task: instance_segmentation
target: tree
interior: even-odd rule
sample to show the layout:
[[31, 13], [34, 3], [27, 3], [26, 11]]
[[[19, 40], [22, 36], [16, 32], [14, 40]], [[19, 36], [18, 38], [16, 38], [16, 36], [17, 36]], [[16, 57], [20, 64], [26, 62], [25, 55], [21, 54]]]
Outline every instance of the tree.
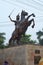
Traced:
[[4, 37], [5, 33], [0, 33], [0, 48], [4, 48], [5, 44], [4, 46], [4, 42], [6, 38]]
[[42, 31], [36, 32], [37, 36], [37, 38], [39, 42], [40, 45], [43, 45], [43, 28]]
[[28, 44], [30, 43], [33, 44], [37, 42], [33, 40], [31, 40], [31, 35], [25, 35], [27, 34], [23, 35], [22, 36], [21, 40], [22, 44]]

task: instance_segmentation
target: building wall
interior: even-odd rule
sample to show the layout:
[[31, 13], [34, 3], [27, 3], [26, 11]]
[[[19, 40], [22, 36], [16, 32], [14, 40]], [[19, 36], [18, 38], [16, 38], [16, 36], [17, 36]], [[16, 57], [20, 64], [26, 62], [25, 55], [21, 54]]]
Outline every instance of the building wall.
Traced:
[[[1, 56], [2, 54], [3, 58], [1, 60], [3, 59], [2, 64], [3, 65], [5, 60], [6, 61], [10, 64], [8, 65], [26, 65], [26, 60], [25, 56], [26, 54], [25, 50], [25, 46], [18, 46], [16, 47], [15, 47], [4, 49], [1, 51], [4, 53], [0, 54]], [[1, 62], [2, 61], [0, 61], [0, 62]]]
[[[22, 46], [18, 46], [5, 49], [1, 50], [0, 51], [0, 65], [3, 65], [5, 60], [6, 61], [10, 64], [8, 65], [39, 65], [34, 63], [35, 62], [34, 58], [38, 56], [40, 56], [42, 59], [43, 55], [43, 46], [35, 45], [24, 45]], [[35, 53], [36, 50], [40, 51], [40, 53]], [[37, 59], [36, 60], [37, 62]]]
[[[43, 46], [37, 45], [28, 45], [26, 46], [27, 48], [27, 59], [28, 65], [38, 65], [38, 63], [33, 63], [36, 61], [40, 60], [42, 58], [43, 58]], [[36, 50], [40, 51], [40, 53], [35, 53]], [[37, 57], [36, 60], [35, 59], [34, 61], [35, 57]], [[40, 58], [40, 57], [41, 57], [41, 58]]]
[[2, 65], [3, 59], [3, 53], [1, 49], [0, 50], [0, 65]]

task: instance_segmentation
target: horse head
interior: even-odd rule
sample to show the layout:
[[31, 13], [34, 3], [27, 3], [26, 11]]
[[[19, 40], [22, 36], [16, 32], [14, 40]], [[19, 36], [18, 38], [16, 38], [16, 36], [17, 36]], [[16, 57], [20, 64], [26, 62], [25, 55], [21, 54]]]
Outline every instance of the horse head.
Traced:
[[29, 15], [28, 14], [26, 11], [22, 10], [21, 14], [25, 16]]
[[28, 14], [26, 11], [22, 10], [21, 15], [21, 20], [25, 19], [25, 16], [29, 15]]

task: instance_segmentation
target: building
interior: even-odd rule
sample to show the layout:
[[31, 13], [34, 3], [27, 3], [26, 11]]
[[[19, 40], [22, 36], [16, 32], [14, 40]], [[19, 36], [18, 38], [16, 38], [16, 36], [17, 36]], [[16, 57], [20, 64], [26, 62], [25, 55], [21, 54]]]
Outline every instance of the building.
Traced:
[[13, 47], [8, 48], [4, 49], [1, 50], [0, 48], [0, 65], [3, 65], [5, 61], [7, 61], [9, 65], [38, 65], [39, 62], [42, 57], [43, 59], [43, 46], [37, 45], [32, 45], [28, 44], [30, 45], [25, 45]]

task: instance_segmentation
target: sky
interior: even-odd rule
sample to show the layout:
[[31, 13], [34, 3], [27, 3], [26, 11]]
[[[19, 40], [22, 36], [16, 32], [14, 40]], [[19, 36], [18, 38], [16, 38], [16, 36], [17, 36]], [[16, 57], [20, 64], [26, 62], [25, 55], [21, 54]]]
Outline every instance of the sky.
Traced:
[[[35, 26], [33, 30], [32, 27], [31, 28], [32, 24], [28, 28], [26, 32], [26, 34], [30, 34], [30, 35], [33, 35], [31, 37], [33, 40], [37, 40], [36, 32], [38, 32], [39, 30], [42, 30], [43, 27], [43, 0], [0, 0], [0, 32], [5, 32], [7, 34], [5, 36], [6, 37], [5, 44], [8, 43], [8, 41], [9, 41], [10, 37], [11, 37], [12, 33], [15, 30], [15, 24], [9, 20], [9, 17], [8, 17], [12, 11], [11, 17], [12, 19], [16, 20], [16, 15], [19, 13], [20, 16], [22, 10], [24, 10], [28, 12], [28, 15], [32, 14], [33, 13], [35, 14], [35, 17], [34, 20], [35, 20]], [[30, 18], [30, 19], [32, 19]], [[13, 12], [12, 12], [13, 11]]]

